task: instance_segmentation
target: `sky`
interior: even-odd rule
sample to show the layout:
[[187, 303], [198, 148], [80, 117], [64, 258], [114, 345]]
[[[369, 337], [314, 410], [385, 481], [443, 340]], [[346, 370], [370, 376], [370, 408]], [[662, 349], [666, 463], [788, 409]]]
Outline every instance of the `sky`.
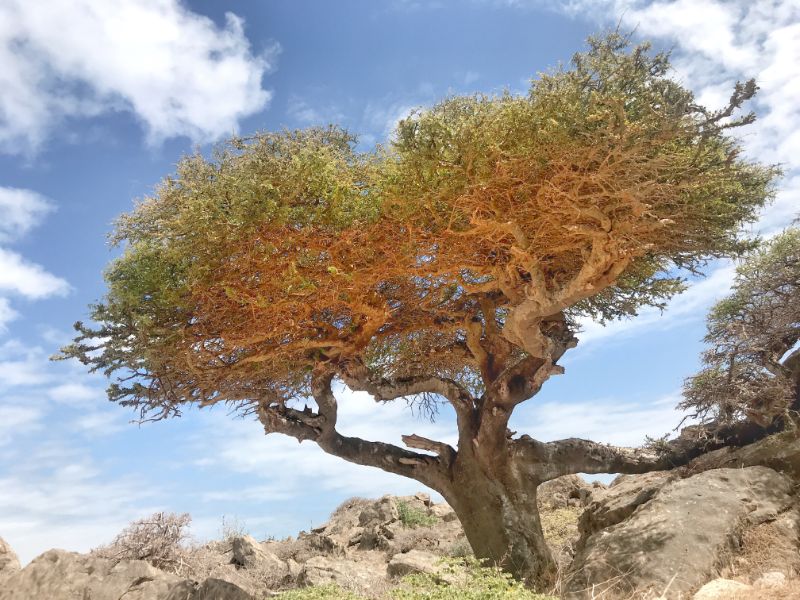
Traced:
[[[0, 533], [26, 562], [52, 546], [81, 552], [108, 541], [126, 524], [158, 510], [190, 513], [198, 540], [219, 535], [223, 520], [237, 522], [257, 537], [282, 537], [320, 524], [346, 497], [418, 492], [421, 484], [327, 456], [311, 444], [265, 433], [257, 422], [231, 416], [222, 408], [189, 411], [181, 418], [139, 426], [133, 413], [105, 400], [106, 381], [75, 364], [47, 360], [70, 338], [72, 322], [87, 317], [87, 305], [103, 297], [102, 269], [115, 254], [105, 241], [113, 220], [175, 169], [176, 160], [197, 148], [204, 152], [230, 134], [339, 123], [359, 135], [363, 149], [389, 138], [394, 124], [411, 110], [454, 94], [524, 92], [531, 77], [569, 59], [590, 34], [617, 26], [674, 53], [674, 77], [695, 91], [700, 101], [713, 109], [724, 105], [736, 80], [755, 76], [762, 90], [752, 106], [759, 120], [741, 134], [749, 157], [785, 168], [777, 199], [748, 231], [768, 236], [785, 227], [800, 210], [800, 8], [799, 0], [593, 0], [459, 0], [219, 1], [205, 0], [0, 0]], [[511, 428], [543, 440], [575, 436], [630, 446], [672, 430], [683, 416], [675, 410], [683, 380], [698, 368], [706, 310], [729, 290], [735, 266], [719, 261], [662, 312], [649, 309], [634, 319], [603, 326], [587, 321], [578, 346], [562, 360], [567, 371], [514, 413]], [[434, 424], [412, 414], [402, 402], [378, 406], [366, 395], [339, 388], [341, 433], [399, 443], [401, 434], [414, 433], [453, 442], [456, 430], [445, 409]]]

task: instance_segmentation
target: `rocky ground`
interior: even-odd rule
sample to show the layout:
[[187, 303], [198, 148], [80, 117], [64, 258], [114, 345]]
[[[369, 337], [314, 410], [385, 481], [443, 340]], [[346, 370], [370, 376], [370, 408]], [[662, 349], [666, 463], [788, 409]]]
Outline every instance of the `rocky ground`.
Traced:
[[[471, 552], [453, 510], [421, 493], [414, 496], [348, 500], [335, 511], [326, 525], [284, 540], [259, 541], [232, 531], [225, 539], [196, 546], [181, 540], [186, 517], [158, 515], [129, 529], [109, 545], [86, 555], [51, 549], [21, 569], [12, 549], [0, 540], [0, 600], [249, 600], [321, 592], [306, 598], [337, 598], [350, 593], [367, 598], [389, 598], [406, 584], [408, 574], [429, 574], [432, 583], [452, 588], [448, 595], [410, 593], [402, 598], [499, 598], [496, 585], [484, 596], [459, 573], [472, 567], [441, 561], [469, 557]], [[551, 593], [566, 599], [767, 599], [800, 600], [800, 513], [794, 480], [768, 467], [713, 469], [687, 477], [672, 471], [620, 477], [609, 487], [588, 484], [573, 475], [542, 485], [539, 498], [546, 535], [561, 564], [559, 587]]]

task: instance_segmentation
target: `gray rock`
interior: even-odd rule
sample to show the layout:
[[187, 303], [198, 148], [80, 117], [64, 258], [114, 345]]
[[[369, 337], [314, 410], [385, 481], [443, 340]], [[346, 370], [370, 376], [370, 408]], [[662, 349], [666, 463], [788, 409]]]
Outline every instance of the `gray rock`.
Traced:
[[602, 490], [594, 490], [592, 500], [580, 517], [578, 527], [581, 537], [581, 541], [578, 546], [591, 535], [596, 532], [621, 522], [633, 514], [635, 510], [653, 498], [657, 492], [671, 480], [676, 479], [676, 475], [662, 471], [633, 476], [625, 475], [616, 478], [610, 487]]
[[344, 587], [368, 587], [376, 578], [376, 574], [371, 566], [362, 564], [349, 560], [317, 556], [309, 559], [303, 566], [303, 570], [298, 579], [299, 584], [305, 586], [316, 586], [334, 583]]
[[279, 580], [289, 575], [289, 570], [286, 563], [273, 553], [265, 549], [262, 545], [249, 535], [237, 537], [232, 540], [232, 556], [231, 563], [241, 567], [254, 568], [270, 573], [272, 578]]
[[784, 573], [777, 571], [771, 571], [762, 574], [753, 584], [753, 587], [760, 589], [772, 589], [785, 587], [786, 583], [786, 577]]
[[445, 522], [449, 522], [457, 520], [458, 518], [454, 510], [447, 503], [433, 504], [429, 510], [430, 514]]
[[737, 581], [721, 578], [717, 578], [702, 586], [693, 596], [693, 600], [729, 600], [737, 594], [748, 594], [752, 591], [752, 587]]
[[363, 509], [359, 516], [359, 525], [362, 527], [373, 527], [393, 522], [399, 518], [398, 508], [393, 497], [385, 496]]
[[253, 596], [232, 583], [219, 579], [213, 578], [209, 578], [199, 585], [195, 582], [188, 580], [180, 582], [171, 589], [168, 596], [163, 600], [254, 600]]
[[438, 564], [442, 559], [433, 553], [417, 550], [411, 550], [408, 552], [394, 555], [387, 566], [387, 574], [391, 577], [398, 578], [409, 574], [418, 573], [425, 573], [432, 574], [437, 573], [440, 569]]
[[253, 596], [243, 590], [239, 587], [229, 582], [220, 579], [208, 578], [199, 586], [191, 600], [253, 600]]
[[[595, 532], [583, 540], [573, 562], [567, 588], [569, 598], [590, 598], [590, 586], [603, 586], [622, 596], [663, 590], [669, 585], [670, 595], [685, 595], [716, 575], [719, 566], [728, 560], [737, 546], [742, 528], [770, 520], [792, 505], [793, 484], [789, 478], [764, 467], [749, 467], [744, 469], [721, 469], [704, 472], [683, 480], [671, 481], [656, 491], [648, 502], [640, 503], [627, 519]], [[622, 513], [628, 512], [633, 502], [624, 502], [617, 496], [616, 503]], [[642, 487], [630, 486], [632, 495], [642, 494]], [[595, 594], [604, 591], [595, 587]]]
[[23, 569], [8, 578], [0, 589], [0, 600], [71, 600], [89, 598], [93, 600], [119, 600], [123, 595], [126, 600], [161, 600], [167, 597], [171, 588], [181, 580], [177, 577], [159, 570], [144, 561], [121, 561], [117, 562], [88, 555], [81, 555], [61, 550], [50, 550], [39, 556]]
[[19, 571], [21, 567], [17, 556], [9, 544], [0, 537], [0, 581], [6, 579]]
[[567, 475], [545, 482], [539, 486], [537, 492], [538, 502], [540, 507], [553, 509], [576, 505], [578, 506], [587, 504], [594, 490], [593, 485], [587, 482], [577, 475]]

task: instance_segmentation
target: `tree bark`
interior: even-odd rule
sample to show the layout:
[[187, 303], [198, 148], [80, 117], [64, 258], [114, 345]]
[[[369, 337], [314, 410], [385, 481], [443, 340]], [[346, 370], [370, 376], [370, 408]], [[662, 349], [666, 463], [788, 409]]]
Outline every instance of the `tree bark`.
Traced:
[[499, 566], [525, 582], [540, 589], [549, 589], [556, 579], [556, 563], [544, 538], [536, 498], [537, 480], [517, 476], [508, 468], [508, 464], [499, 464], [487, 473], [470, 452], [459, 453], [451, 471], [451, 484], [446, 490], [439, 490], [454, 510], [460, 521], [474, 553], [477, 558]]

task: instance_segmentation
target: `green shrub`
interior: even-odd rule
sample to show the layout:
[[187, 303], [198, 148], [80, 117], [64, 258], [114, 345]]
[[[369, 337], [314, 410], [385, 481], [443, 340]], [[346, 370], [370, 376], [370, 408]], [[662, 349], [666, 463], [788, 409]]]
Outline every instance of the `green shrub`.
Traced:
[[363, 597], [354, 594], [334, 584], [329, 585], [308, 587], [284, 592], [275, 597], [281, 600], [362, 600]]
[[510, 575], [492, 567], [484, 567], [475, 559], [444, 560], [443, 570], [436, 575], [426, 574], [411, 575], [403, 578], [401, 586], [393, 590], [390, 597], [394, 600], [556, 600], [556, 598], [536, 593], [525, 588], [523, 584], [513, 579]]
[[411, 528], [423, 526], [426, 527], [434, 525], [437, 521], [436, 517], [428, 514], [425, 510], [416, 508], [406, 501], [398, 501], [397, 506], [400, 521], [404, 527]]

